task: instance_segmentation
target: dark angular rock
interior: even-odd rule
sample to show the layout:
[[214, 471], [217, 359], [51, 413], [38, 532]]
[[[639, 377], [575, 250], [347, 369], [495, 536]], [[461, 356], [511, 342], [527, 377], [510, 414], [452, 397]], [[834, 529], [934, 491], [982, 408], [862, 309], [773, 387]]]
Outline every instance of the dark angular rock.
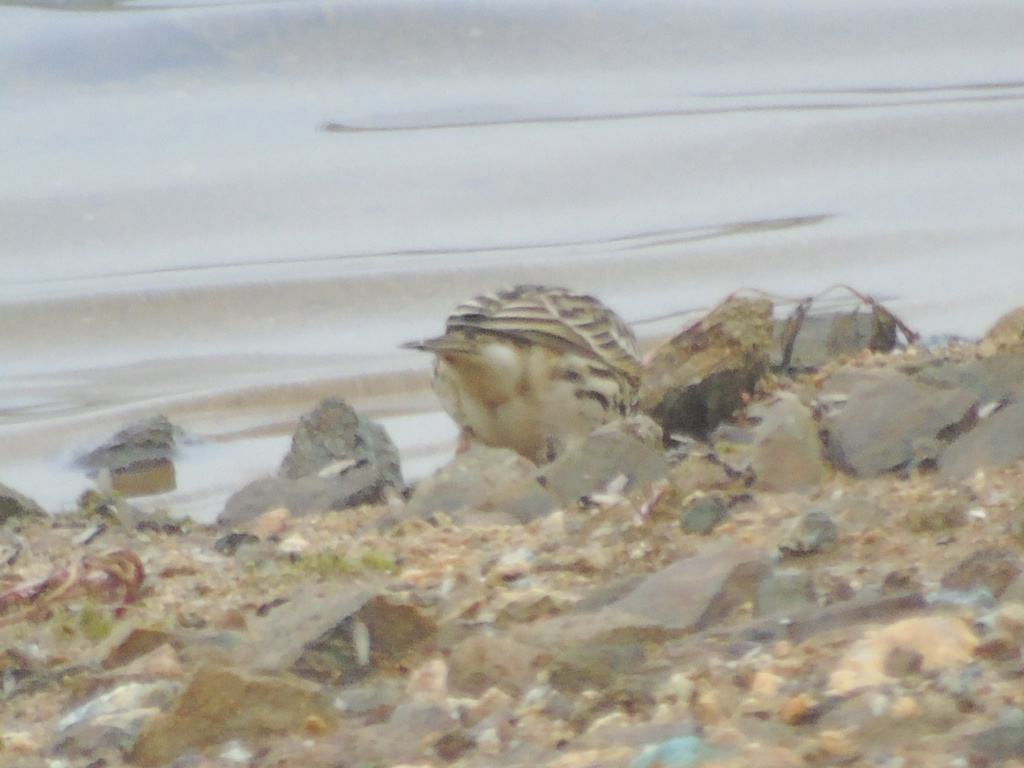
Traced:
[[476, 746], [476, 740], [469, 732], [462, 728], [457, 728], [438, 738], [434, 743], [434, 748], [440, 758], [447, 762], [453, 762]]
[[383, 427], [364, 418], [341, 399], [329, 398], [324, 400], [310, 412], [302, 416], [293, 435], [291, 447], [279, 470], [279, 477], [293, 480], [313, 476], [327, 478], [342, 475], [351, 469], [369, 464], [374, 467], [382, 482], [398, 489], [404, 487], [397, 450]]
[[254, 669], [270, 672], [290, 671], [302, 677], [321, 683], [344, 685], [356, 682], [372, 672], [394, 667], [408, 650], [436, 635], [436, 624], [414, 607], [396, 603], [358, 587], [343, 587], [325, 584], [293, 595], [267, 614], [257, 632], [252, 661]]
[[744, 404], [743, 396], [752, 390], [766, 369], [771, 343], [773, 324], [771, 302], [765, 299], [746, 299], [732, 297], [713, 309], [703, 318], [658, 349], [644, 370], [641, 387], [640, 408], [668, 431], [689, 434], [702, 438]]
[[292, 447], [283, 461], [277, 477], [255, 480], [230, 497], [218, 519], [220, 524], [233, 525], [253, 519], [272, 509], [284, 507], [296, 516], [384, 502], [388, 488], [403, 489], [403, 484], [397, 450], [382, 427], [363, 418], [340, 399], [327, 399], [301, 418], [292, 439]]
[[936, 441], [943, 442], [959, 434], [976, 418], [974, 393], [961, 389], [944, 389], [917, 382], [903, 375], [886, 372], [847, 376], [833, 377], [823, 391], [823, 398], [846, 398], [845, 406], [824, 420], [828, 458], [839, 468], [856, 476], [866, 478], [911, 467], [920, 459], [932, 459], [936, 450], [930, 446]]
[[969, 477], [977, 470], [986, 467], [998, 467], [1024, 458], [1024, 400], [999, 409], [979, 422], [975, 428], [952, 443], [940, 456], [938, 462], [939, 472], [949, 479], [961, 479]]

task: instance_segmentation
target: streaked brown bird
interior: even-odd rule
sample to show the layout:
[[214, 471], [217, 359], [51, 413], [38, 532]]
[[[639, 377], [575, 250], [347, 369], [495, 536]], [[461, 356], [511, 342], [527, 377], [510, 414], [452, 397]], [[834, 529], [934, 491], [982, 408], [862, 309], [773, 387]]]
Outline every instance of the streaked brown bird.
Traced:
[[436, 354], [433, 386], [443, 406], [461, 428], [463, 445], [474, 439], [491, 446], [511, 448], [540, 465], [553, 459], [566, 446], [585, 437], [597, 427], [635, 413], [640, 379], [640, 363], [634, 334], [620, 318], [597, 299], [556, 287], [521, 285], [511, 289], [476, 297], [458, 306], [448, 319], [444, 336], [408, 343], [402, 346]]

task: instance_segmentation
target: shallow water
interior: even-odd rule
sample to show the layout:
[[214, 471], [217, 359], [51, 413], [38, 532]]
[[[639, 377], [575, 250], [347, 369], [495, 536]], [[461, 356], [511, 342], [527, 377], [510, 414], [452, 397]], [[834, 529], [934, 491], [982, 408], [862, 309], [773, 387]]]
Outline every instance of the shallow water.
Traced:
[[291, 2], [94, 4], [84, 12], [67, 3], [0, 6], [0, 315], [5, 341], [0, 380], [0, 478], [52, 508], [70, 505], [88, 482], [69, 460], [139, 415], [161, 410], [196, 437], [181, 450], [178, 493], [141, 502], [209, 519], [230, 491], [278, 466], [296, 416], [326, 394], [340, 394], [385, 423], [402, 449], [408, 476], [422, 475], [450, 454], [454, 432], [426, 388], [427, 360], [396, 345], [439, 331], [449, 308], [470, 293], [522, 281], [560, 283], [595, 292], [650, 336], [674, 330], [683, 320], [645, 320], [704, 307], [745, 286], [800, 298], [842, 281], [886, 300], [909, 324], [926, 333], [980, 334], [1001, 313], [1024, 302], [1024, 6], [1014, 2], [820, 4], [816, 2], [527, 2], [390, 0]]

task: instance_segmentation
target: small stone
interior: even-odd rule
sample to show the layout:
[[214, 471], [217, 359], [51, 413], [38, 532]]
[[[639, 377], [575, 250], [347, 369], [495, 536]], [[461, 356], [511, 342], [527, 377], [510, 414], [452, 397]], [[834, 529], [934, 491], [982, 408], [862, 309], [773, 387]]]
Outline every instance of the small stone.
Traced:
[[1021, 648], [1019, 643], [1013, 636], [1006, 633], [993, 633], [982, 640], [975, 649], [975, 656], [995, 661], [1011, 661], [1021, 658]]
[[838, 528], [828, 513], [820, 510], [812, 510], [803, 515], [791, 525], [779, 545], [779, 550], [783, 553], [789, 555], [803, 555], [814, 554], [826, 551], [832, 547], [838, 537]]
[[440, 758], [447, 762], [453, 762], [458, 759], [476, 746], [476, 739], [464, 729], [458, 728], [443, 735], [434, 742], [434, 748]]
[[1003, 548], [978, 549], [942, 577], [941, 584], [944, 588], [962, 591], [966, 591], [979, 586], [987, 588], [992, 595], [999, 598], [1021, 573], [1022, 565], [1020, 557], [1013, 551]]
[[701, 496], [693, 501], [684, 513], [680, 523], [685, 532], [699, 535], [708, 535], [728, 516], [728, 509], [724, 500], [717, 495]]
[[472, 520], [488, 522], [528, 523], [551, 514], [562, 506], [554, 494], [539, 483], [535, 477], [537, 470], [533, 464], [512, 450], [474, 444], [430, 477], [419, 483], [404, 509], [403, 517], [430, 517], [443, 512], [459, 524]]

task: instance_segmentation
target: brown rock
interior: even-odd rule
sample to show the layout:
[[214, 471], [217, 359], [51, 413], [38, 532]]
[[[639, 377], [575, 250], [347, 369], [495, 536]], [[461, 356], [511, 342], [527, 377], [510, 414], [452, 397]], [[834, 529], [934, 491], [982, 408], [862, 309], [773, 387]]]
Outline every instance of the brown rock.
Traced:
[[449, 658], [451, 683], [456, 688], [472, 695], [479, 695], [492, 687], [497, 687], [512, 695], [518, 696], [532, 684], [536, 675], [537, 665], [542, 653], [539, 649], [519, 643], [511, 639], [498, 636], [477, 635], [466, 639], [453, 649]]
[[985, 335], [980, 345], [983, 353], [988, 354], [1013, 350], [1021, 350], [1024, 346], [1024, 307], [1018, 307], [999, 318], [989, 331]]
[[315, 686], [300, 681], [252, 676], [233, 670], [202, 666], [196, 673], [192, 681], [168, 712], [150, 723], [143, 731], [130, 756], [132, 761], [143, 766], [163, 766], [187, 751], [201, 751], [231, 739], [241, 739], [250, 745], [262, 743], [270, 736], [299, 732], [308, 718], [315, 717], [328, 724], [336, 722], [336, 713], [327, 697]]
[[703, 437], [743, 405], [743, 395], [751, 392], [766, 369], [771, 345], [773, 323], [771, 302], [764, 298], [750, 299], [731, 297], [710, 311], [706, 316], [659, 348], [644, 369], [641, 387], [640, 407], [667, 430]]
[[826, 470], [818, 426], [809, 409], [790, 393], [780, 393], [772, 401], [749, 408], [750, 415], [761, 422], [754, 428], [754, 441], [750, 459], [750, 466], [755, 478], [755, 489], [780, 492], [805, 490], [819, 483], [824, 477]]

